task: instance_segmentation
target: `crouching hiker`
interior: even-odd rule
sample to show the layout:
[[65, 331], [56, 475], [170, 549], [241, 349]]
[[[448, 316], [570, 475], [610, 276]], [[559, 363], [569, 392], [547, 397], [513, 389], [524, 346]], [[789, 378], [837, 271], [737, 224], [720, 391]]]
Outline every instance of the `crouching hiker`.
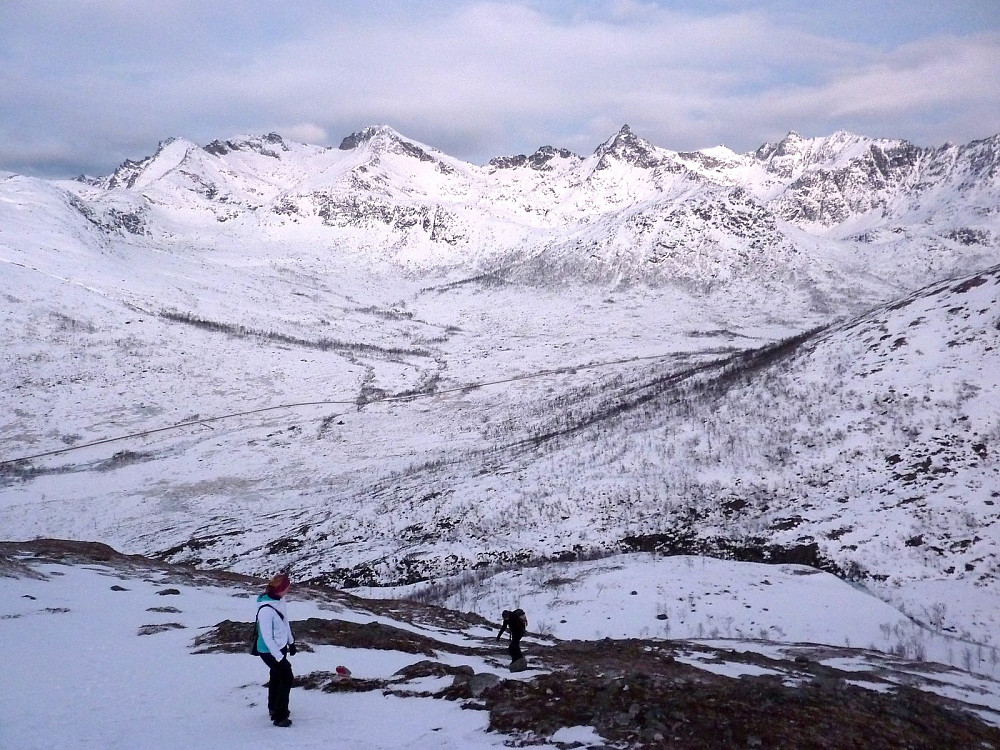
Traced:
[[498, 642], [506, 629], [510, 630], [510, 642], [508, 648], [511, 660], [510, 671], [523, 671], [527, 665], [519, 644], [527, 629], [527, 618], [522, 609], [515, 609], [514, 611], [504, 610], [502, 614], [503, 621], [497, 637]]
[[289, 709], [289, 695], [293, 680], [293, 673], [287, 656], [295, 656], [296, 648], [287, 613], [287, 603], [283, 598], [291, 585], [288, 574], [281, 573], [273, 577], [267, 585], [265, 592], [257, 598], [256, 635], [253, 652], [266, 663], [270, 670], [268, 689], [268, 709], [274, 726], [287, 727], [291, 725]]

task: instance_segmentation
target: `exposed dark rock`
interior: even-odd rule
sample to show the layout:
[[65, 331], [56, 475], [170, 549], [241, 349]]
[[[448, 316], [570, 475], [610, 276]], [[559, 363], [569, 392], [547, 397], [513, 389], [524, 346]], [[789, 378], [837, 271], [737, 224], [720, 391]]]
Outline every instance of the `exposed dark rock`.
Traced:
[[423, 660], [407, 666], [397, 671], [394, 675], [407, 680], [417, 679], [425, 677], [462, 676], [468, 678], [475, 674], [472, 668], [464, 665], [455, 667], [437, 661]]
[[[292, 626], [300, 649], [307, 650], [316, 645], [336, 645], [342, 647], [401, 651], [407, 653], [433, 656], [440, 650], [453, 653], [473, 653], [470, 649], [445, 644], [423, 635], [377, 622], [359, 623], [336, 619], [311, 618], [293, 622]], [[196, 638], [195, 643], [199, 653], [240, 653], [248, 650], [255, 624], [226, 620]]]
[[530, 156], [522, 154], [511, 156], [496, 157], [488, 162], [488, 166], [500, 169], [510, 169], [526, 166], [537, 171], [551, 171], [552, 167], [549, 162], [556, 157], [567, 159], [578, 157], [567, 149], [558, 149], [551, 146], [542, 146]]
[[500, 684], [501, 678], [495, 674], [489, 673], [478, 673], [471, 676], [463, 675], [456, 675], [452, 686], [452, 690], [462, 690], [467, 692], [467, 697], [477, 698], [481, 697], [484, 692], [495, 687]]
[[[562, 644], [554, 651], [566, 661], [560, 670], [526, 682], [505, 681], [483, 692], [482, 699], [490, 712], [490, 729], [525, 737], [547, 737], [562, 727], [590, 725], [609, 741], [651, 748], [702, 749], [706, 748], [791, 747], [812, 750], [863, 747], [877, 750], [1000, 747], [1000, 731], [967, 714], [942, 705], [931, 696], [906, 687], [879, 693], [850, 685], [836, 671], [819, 672], [815, 678], [797, 686], [787, 685], [777, 676], [730, 678], [698, 671], [665, 657], [667, 649], [651, 649], [637, 641]], [[797, 665], [804, 670], [822, 670], [807, 658]]]
[[138, 636], [149, 635], [176, 629], [183, 629], [187, 627], [179, 623], [175, 623], [167, 623], [153, 624], [141, 626], [138, 630]]
[[302, 676], [297, 676], [294, 681], [294, 686], [309, 690], [318, 690], [329, 693], [351, 692], [367, 692], [385, 689], [389, 684], [386, 680], [370, 679], [363, 679], [351, 677], [346, 678], [334, 672], [316, 671]]
[[352, 150], [366, 143], [377, 141], [381, 147], [390, 152], [406, 155], [425, 162], [432, 162], [437, 160], [414, 143], [403, 138], [390, 129], [383, 126], [375, 126], [349, 135], [343, 139], [339, 147], [340, 150]]

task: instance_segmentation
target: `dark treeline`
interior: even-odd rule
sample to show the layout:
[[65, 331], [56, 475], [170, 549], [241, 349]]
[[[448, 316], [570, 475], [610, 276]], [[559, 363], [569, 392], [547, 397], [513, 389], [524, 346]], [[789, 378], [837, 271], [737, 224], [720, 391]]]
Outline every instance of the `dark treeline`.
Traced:
[[223, 333], [242, 338], [255, 338], [299, 347], [324, 351], [347, 351], [390, 356], [405, 356], [428, 357], [432, 356], [430, 351], [415, 348], [385, 347], [367, 343], [349, 342], [326, 338], [310, 340], [274, 331], [263, 331], [240, 324], [219, 322], [201, 318], [190, 313], [164, 310], [159, 313], [161, 318], [194, 326], [210, 331]]

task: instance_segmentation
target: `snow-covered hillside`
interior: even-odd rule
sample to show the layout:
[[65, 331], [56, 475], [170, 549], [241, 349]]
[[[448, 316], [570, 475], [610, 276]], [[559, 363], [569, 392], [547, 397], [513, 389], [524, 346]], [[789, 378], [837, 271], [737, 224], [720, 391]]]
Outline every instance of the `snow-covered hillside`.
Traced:
[[[409, 586], [358, 590], [368, 597], [402, 596], [488, 617], [514, 604], [532, 613], [534, 630], [563, 639], [646, 638], [716, 640], [752, 640], [776, 644], [808, 643], [842, 647], [859, 647], [919, 660], [952, 665], [991, 676], [999, 672], [997, 650], [941, 629], [948, 611], [939, 605], [919, 612], [919, 619], [878, 599], [863, 584], [849, 583], [809, 566], [739, 562], [702, 556], [632, 553], [585, 561], [566, 561], [496, 572], [479, 570]], [[970, 619], [976, 610], [995, 609], [1000, 603], [998, 592], [981, 589], [973, 599], [959, 603], [961, 619]]]
[[[519, 743], [548, 750], [581, 747], [705, 748], [725, 741], [736, 747], [851, 747], [980, 748], [1000, 746], [1000, 693], [987, 660], [977, 674], [850, 647], [795, 644], [814, 625], [834, 630], [819, 611], [802, 617], [799, 580], [813, 577], [808, 569], [764, 567], [749, 574], [759, 586], [736, 592], [735, 564], [693, 562], [677, 567], [671, 584], [679, 591], [708, 587], [706, 610], [735, 603], [733, 621], [770, 615], [784, 619], [788, 645], [743, 638], [668, 641], [635, 633], [630, 641], [599, 638], [610, 626], [631, 633], [644, 618], [660, 627], [642, 561], [628, 556], [600, 569], [561, 569], [585, 585], [613, 585], [608, 568], [631, 577], [639, 607], [628, 617], [619, 610], [621, 600], [594, 599], [589, 611], [535, 598], [530, 617], [565, 614], [580, 641], [558, 641], [531, 628], [523, 642], [529, 670], [510, 674], [503, 645], [496, 642], [496, 612], [486, 619], [404, 601], [365, 601], [328, 588], [292, 585], [288, 610], [299, 651], [291, 660], [298, 679], [291, 696], [292, 727], [273, 728], [266, 713], [266, 667], [247, 652], [260, 582], [122, 556], [102, 545], [46, 541], [29, 544], [0, 544], [0, 638], [11, 646], [5, 666], [8, 689], [0, 692], [0, 734], [6, 746], [28, 749], [101, 747], [110, 750], [164, 750], [194, 746], [224, 749], [276, 743], [289, 749], [341, 746], [362, 750], [503, 748]], [[828, 576], [823, 604], [852, 608], [836, 637], [857, 643], [876, 633], [881, 619], [900, 615]], [[337, 678], [336, 666], [349, 666], [351, 678]], [[710, 613], [689, 616], [713, 624]]]
[[[482, 561], [502, 562], [600, 549], [645, 549], [722, 554], [743, 559], [806, 562], [861, 579], [911, 605], [912, 615], [993, 643], [996, 638], [992, 600], [976, 593], [996, 589], [1000, 471], [995, 447], [1000, 439], [998, 372], [1000, 267], [974, 276], [939, 284], [851, 321], [781, 345], [701, 363], [638, 362], [592, 373], [587, 380], [484, 427], [488, 447], [454, 452], [358, 483], [355, 495], [342, 486], [331, 492], [339, 512], [321, 509], [299, 516], [294, 532], [273, 546], [289, 563], [335, 580], [388, 580], [448, 573]], [[206, 559], [205, 538], [176, 553], [183, 559]], [[218, 552], [231, 544], [221, 539], [208, 544]], [[328, 559], [342, 568], [331, 576]], [[952, 581], [951, 595], [938, 581]], [[384, 540], [371, 555], [374, 537]]]
[[586, 157], [553, 147], [471, 166], [381, 126], [350, 135], [338, 150], [291, 143], [274, 134], [197, 145], [177, 138], [104, 178], [58, 183], [0, 174], [0, 266], [4, 281], [0, 335], [0, 539], [55, 537], [108, 542], [126, 551], [256, 575], [281, 564], [300, 577], [341, 585], [403, 583], [544, 561], [641, 551], [708, 554], [751, 562], [805, 563], [859, 581], [888, 603], [940, 632], [993, 646], [1000, 641], [995, 605], [1000, 395], [997, 391], [1000, 260], [996, 139], [930, 149], [843, 133], [814, 140], [795, 135], [742, 156], [720, 148], [683, 154], [652, 146], [625, 127]]

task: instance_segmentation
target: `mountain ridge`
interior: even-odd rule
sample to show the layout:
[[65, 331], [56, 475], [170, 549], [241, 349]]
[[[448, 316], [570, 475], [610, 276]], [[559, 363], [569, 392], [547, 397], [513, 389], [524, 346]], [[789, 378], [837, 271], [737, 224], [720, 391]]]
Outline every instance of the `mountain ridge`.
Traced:
[[[990, 207], [1000, 203], [1000, 138], [924, 149], [900, 140], [872, 139], [843, 131], [811, 140], [794, 133], [743, 155], [716, 149], [682, 154], [650, 144], [625, 125], [586, 157], [548, 145], [530, 155], [499, 156], [482, 166], [468, 164], [404, 136], [388, 126], [378, 124], [346, 136], [338, 148], [297, 145], [274, 133], [212, 142], [202, 148], [182, 139], [165, 140], [153, 156], [126, 162], [109, 176], [82, 184], [75, 197], [91, 214], [101, 214], [123, 189], [142, 197], [135, 222], [152, 240], [188, 223], [214, 221], [234, 232], [267, 233], [279, 244], [304, 230], [329, 239], [358, 262], [419, 267], [425, 274], [462, 268], [471, 273], [506, 271], [516, 281], [536, 283], [559, 282], [564, 273], [589, 283], [670, 285], [676, 283], [706, 290], [742, 277], [764, 288], [776, 280], [777, 265], [831, 297], [848, 303], [858, 274], [878, 279], [888, 297], [947, 274], [971, 271], [1000, 257], [1000, 219]], [[734, 249], [749, 245], [778, 260], [761, 264]], [[930, 265], [931, 275], [915, 270]]]

